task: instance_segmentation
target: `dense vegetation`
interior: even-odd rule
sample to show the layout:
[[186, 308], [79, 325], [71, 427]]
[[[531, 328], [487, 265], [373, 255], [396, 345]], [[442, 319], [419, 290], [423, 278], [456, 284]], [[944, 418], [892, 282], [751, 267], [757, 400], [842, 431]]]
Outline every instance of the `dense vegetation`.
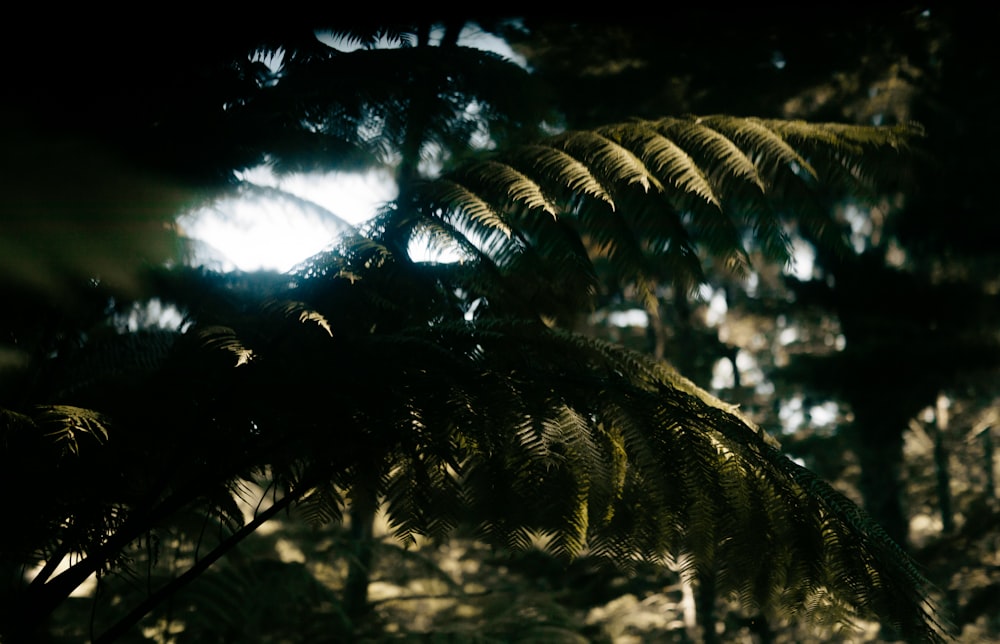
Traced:
[[[389, 26], [320, 20], [230, 29], [207, 23], [131, 33], [50, 26], [43, 57], [13, 74], [6, 198], [0, 224], [5, 305], [0, 373], [3, 475], [16, 527], [2, 536], [5, 638], [204, 641], [383, 639], [425, 632], [502, 641], [604, 639], [644, 632], [650, 639], [724, 641], [748, 632], [763, 641], [827, 638], [856, 622], [866, 638], [945, 639], [952, 619], [971, 641], [996, 634], [992, 430], [996, 414], [997, 333], [995, 219], [988, 216], [986, 117], [975, 79], [988, 79], [991, 60], [965, 45], [975, 26], [965, 17], [920, 8], [806, 28], [795, 22], [735, 14], [711, 24], [725, 48], [629, 23], [426, 19]], [[379, 168], [394, 173], [400, 197], [291, 273], [222, 274], [177, 263], [186, 241], [171, 224], [182, 208], [242, 187], [233, 173], [265, 163], [282, 172]], [[532, 72], [462, 43], [467, 25], [502, 33], [528, 58]], [[417, 261], [408, 252], [417, 238], [447, 249], [462, 261]], [[176, 306], [184, 321], [168, 328], [141, 316], [153, 306]], [[624, 623], [640, 599], [658, 610], [646, 628]], [[623, 310], [642, 311], [646, 324], [636, 328], [604, 323]], [[814, 267], [796, 278], [781, 270], [811, 248]], [[108, 71], [79, 75], [81, 51]], [[98, 585], [84, 599], [70, 596], [94, 574]], [[315, 33], [361, 47], [339, 51]], [[677, 17], [695, 25], [708, 17], [692, 11]], [[826, 410], [826, 423], [793, 417]]]

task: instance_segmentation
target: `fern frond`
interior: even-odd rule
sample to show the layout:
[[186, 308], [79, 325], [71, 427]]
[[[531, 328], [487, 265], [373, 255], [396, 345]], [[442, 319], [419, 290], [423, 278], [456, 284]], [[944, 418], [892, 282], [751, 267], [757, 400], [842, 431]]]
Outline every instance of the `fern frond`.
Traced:
[[606, 203], [613, 208], [615, 201], [587, 165], [559, 148], [542, 144], [537, 144], [518, 148], [516, 156], [512, 156], [507, 162], [526, 175], [533, 178], [543, 186], [550, 186], [556, 190], [555, 194], [570, 203], [575, 199], [580, 197], [597, 199]]
[[109, 439], [109, 419], [99, 412], [69, 405], [45, 405], [36, 408], [36, 421], [39, 427], [45, 434], [61, 447], [63, 452], [76, 455], [80, 453], [81, 440], [85, 438], [100, 445]]
[[235, 330], [229, 327], [217, 325], [200, 328], [195, 331], [202, 346], [208, 349], [222, 351], [232, 355], [236, 361], [234, 366], [238, 367], [248, 364], [254, 357], [253, 350], [245, 346], [238, 336]]
[[332, 337], [333, 333], [330, 325], [326, 318], [320, 313], [314, 310], [305, 303], [296, 301], [273, 301], [266, 304], [262, 308], [265, 313], [273, 311], [289, 318], [295, 318], [301, 323], [309, 322], [313, 323], [325, 331], [328, 336]]
[[[721, 210], [721, 201], [714, 191], [702, 169], [687, 152], [671, 139], [654, 128], [652, 123], [644, 121], [603, 127], [597, 130], [609, 138], [621, 142], [627, 149], [632, 150], [659, 179], [662, 186], [671, 185], [685, 195], [692, 195]], [[684, 207], [682, 201], [679, 206]]]
[[349, 29], [339, 28], [329, 30], [330, 35], [335, 39], [343, 41], [346, 45], [362, 47], [368, 49], [373, 49], [379, 45], [388, 46], [413, 46], [415, 38], [414, 30], [389, 27], [378, 25], [373, 25], [367, 28], [356, 26]]
[[868, 191], [889, 170], [877, 161], [880, 153], [902, 151], [919, 132], [914, 127], [882, 128], [833, 124], [815, 124], [712, 115], [635, 121], [564, 133], [482, 160], [472, 161], [420, 190], [427, 195], [426, 217], [446, 219], [452, 229], [473, 239], [473, 244], [508, 275], [516, 271], [525, 282], [536, 275], [544, 280], [577, 270], [598, 259], [606, 261], [613, 275], [632, 284], [665, 279], [686, 287], [702, 280], [698, 251], [740, 276], [751, 268], [745, 240], [751, 237], [769, 261], [786, 262], [792, 257], [788, 229], [797, 224], [811, 232], [811, 238], [840, 252], [844, 239], [817, 189]]
[[510, 204], [507, 208], [515, 211], [523, 209], [528, 211], [539, 210], [556, 218], [559, 207], [547, 197], [540, 185], [526, 175], [507, 164], [494, 160], [485, 160], [478, 162], [471, 162], [460, 168], [455, 175], [456, 179], [467, 185], [475, 186], [477, 190], [493, 196], [493, 202]]
[[881, 179], [892, 177], [895, 165], [892, 158], [912, 149], [913, 142], [924, 135], [923, 129], [916, 123], [877, 127], [866, 127], [834, 123], [810, 123], [799, 121], [763, 120], [763, 124], [794, 146], [805, 157], [811, 159], [821, 181], [833, 187], [850, 190], [852, 194], [860, 194], [864, 196], [876, 190]]
[[[484, 538], [507, 549], [543, 544], [553, 553], [567, 558], [587, 551], [627, 561], [685, 560], [688, 570], [713, 575], [720, 590], [739, 598], [747, 607], [783, 617], [809, 602], [818, 619], [841, 621], [877, 615], [895, 622], [915, 639], [942, 637], [944, 625], [921, 606], [931, 589], [913, 564], [861, 511], [782, 455], [768, 436], [738, 413], [658, 362], [614, 345], [565, 333], [496, 322], [491, 324], [434, 327], [434, 342], [457, 348], [470, 341], [479, 348], [468, 356], [510, 376], [501, 380], [431, 376], [439, 387], [456, 389], [444, 398], [465, 408], [452, 425], [443, 414], [420, 412], [421, 424], [406, 428], [403, 441], [417, 451], [400, 455], [391, 493], [398, 507], [426, 508], [437, 493], [456, 500]], [[431, 527], [424, 511], [412, 510], [396, 516], [403, 535], [451, 529], [459, 518], [451, 513], [443, 526]], [[459, 448], [450, 458], [461, 467], [442, 470], [427, 454]], [[432, 407], [435, 396], [408, 399], [406, 406]], [[460, 429], [465, 441], [434, 439], [434, 435]], [[542, 355], [564, 355], [559, 364], [543, 360]], [[454, 471], [461, 476], [443, 479], [433, 472]], [[489, 398], [476, 393], [491, 382]], [[443, 426], [427, 421], [436, 416]]]
[[576, 131], [558, 135], [547, 140], [547, 144], [562, 150], [585, 163], [592, 173], [600, 177], [605, 186], [628, 186], [636, 184], [646, 192], [652, 189], [661, 190], [659, 182], [651, 175], [640, 158], [624, 147], [602, 134], [600, 130], [592, 131]]
[[813, 179], [818, 179], [818, 174], [808, 161], [783, 138], [761, 120], [754, 118], [737, 118], [717, 115], [698, 118], [698, 122], [715, 130], [733, 142], [743, 150], [750, 153], [750, 158], [765, 161], [769, 164], [790, 166], [794, 171], [803, 170]]
[[477, 231], [481, 229], [498, 231], [508, 238], [511, 238], [511, 229], [498, 210], [480, 196], [463, 185], [447, 180], [441, 180], [431, 183], [421, 191], [422, 196], [428, 199], [430, 208], [445, 207], [452, 213], [467, 218], [472, 225], [470, 230]]
[[753, 162], [736, 143], [717, 131], [704, 124], [700, 118], [681, 119], [668, 117], [655, 122], [655, 127], [661, 132], [671, 137], [693, 157], [709, 164], [710, 169], [707, 173], [715, 185], [725, 188], [731, 183], [732, 179], [742, 179], [756, 186], [762, 193], [766, 191], [766, 186]]
[[323, 482], [315, 487], [297, 503], [295, 509], [303, 518], [308, 523], [314, 527], [318, 527], [338, 522], [342, 519], [345, 506], [345, 501], [342, 493], [336, 486], [329, 482]]

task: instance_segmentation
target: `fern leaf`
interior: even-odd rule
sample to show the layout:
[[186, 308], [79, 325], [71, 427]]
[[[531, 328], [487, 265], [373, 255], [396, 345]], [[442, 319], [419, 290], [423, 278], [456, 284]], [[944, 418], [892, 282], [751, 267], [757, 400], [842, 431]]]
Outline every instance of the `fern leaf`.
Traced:
[[209, 349], [223, 351], [232, 355], [237, 360], [234, 366], [238, 367], [249, 363], [254, 357], [253, 350], [245, 347], [233, 328], [220, 325], [213, 325], [198, 329], [196, 333], [202, 346]]
[[324, 482], [315, 487], [297, 503], [296, 510], [311, 526], [318, 527], [338, 522], [342, 519], [345, 502], [343, 496], [336, 486], [329, 482]]
[[641, 159], [626, 148], [603, 134], [601, 130], [592, 131], [576, 131], [558, 135], [547, 140], [547, 144], [563, 150], [584, 162], [592, 173], [597, 173], [604, 181], [606, 185], [617, 186], [638, 184], [646, 193], [653, 189], [662, 189], [658, 181], [649, 173]]
[[597, 199], [606, 203], [613, 208], [615, 201], [586, 165], [561, 149], [547, 145], [538, 144], [518, 148], [516, 157], [507, 158], [506, 161], [530, 177], [538, 177], [537, 182], [544, 186], [554, 186], [560, 188], [562, 193], [570, 193], [565, 197], [570, 200], [579, 195]]
[[506, 164], [495, 160], [486, 160], [463, 167], [457, 175], [459, 181], [472, 183], [477, 186], [484, 186], [482, 192], [499, 195], [501, 202], [505, 201], [515, 206], [520, 206], [529, 210], [540, 210], [554, 217], [558, 214], [558, 208], [545, 194], [539, 185], [525, 174]]
[[672, 138], [694, 156], [710, 161], [713, 170], [708, 173], [720, 187], [727, 185], [731, 178], [743, 179], [755, 185], [762, 193], [766, 190], [765, 185], [751, 159], [731, 140], [704, 124], [698, 119], [687, 119], [665, 118], [656, 122], [656, 127], [659, 131]]
[[818, 179], [818, 174], [811, 164], [780, 136], [766, 125], [764, 121], [754, 118], [735, 118], [728, 116], [709, 116], [700, 118], [698, 122], [710, 127], [752, 154], [751, 159], [757, 159], [770, 165], [784, 165], [804, 170], [812, 179]]
[[671, 139], [665, 136], [654, 128], [651, 123], [644, 121], [600, 128], [599, 131], [609, 138], [620, 142], [626, 147], [634, 151], [637, 157], [660, 178], [662, 183], [667, 183], [680, 190], [682, 194], [692, 194], [713, 206], [721, 209], [721, 203], [703, 171], [687, 153]]
[[81, 441], [86, 438], [100, 444], [109, 440], [109, 420], [102, 414], [92, 410], [66, 405], [45, 405], [36, 408], [36, 416], [38, 425], [45, 433], [49, 437], [60, 446], [64, 452], [75, 455], [79, 454]]
[[332, 337], [333, 333], [330, 324], [322, 314], [316, 311], [303, 302], [293, 301], [274, 301], [264, 305], [263, 309], [265, 312], [270, 311], [274, 311], [286, 317], [294, 317], [301, 323], [310, 322], [315, 324], [326, 332], [328, 336]]
[[480, 196], [465, 186], [449, 180], [440, 180], [429, 184], [421, 191], [429, 200], [432, 208], [436, 206], [465, 216], [477, 227], [487, 230], [497, 230], [509, 239], [512, 233], [510, 228], [498, 210]]

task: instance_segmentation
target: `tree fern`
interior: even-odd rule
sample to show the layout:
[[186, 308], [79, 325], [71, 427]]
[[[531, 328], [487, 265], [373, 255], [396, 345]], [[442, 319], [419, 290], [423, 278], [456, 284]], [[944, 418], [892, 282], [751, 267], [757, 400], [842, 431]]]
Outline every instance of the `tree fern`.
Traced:
[[[186, 332], [116, 334], [112, 328], [77, 330], [81, 349], [37, 352], [15, 397], [0, 398], [0, 465], [20, 529], [3, 535], [4, 566], [45, 565], [35, 579], [16, 585], [3, 603], [4, 631], [38, 623], [90, 573], [126, 568], [129, 544], [152, 541], [155, 529], [197, 533], [210, 517], [221, 538], [177, 582], [195, 576], [273, 513], [292, 508], [316, 524], [337, 520], [360, 498], [382, 504], [401, 542], [467, 529], [501, 547], [526, 548], [541, 543], [563, 558], [592, 553], [626, 567], [640, 560], [667, 563], [778, 619], [806, 612], [817, 624], [838, 624], [860, 616], [894, 622], [910, 640], [939, 640], [943, 627], [922, 574], [867, 516], [818, 478], [786, 459], [764, 431], [663, 364], [619, 347], [550, 328], [551, 319], [569, 320], [593, 303], [605, 266], [617, 281], [638, 284], [652, 309], [659, 280], [689, 289], [702, 280], [709, 260], [737, 272], [749, 270], [749, 240], [776, 262], [789, 259], [788, 227], [799, 224], [830, 249], [843, 243], [826, 201], [840, 194], [872, 191], [893, 173], [893, 157], [920, 133], [917, 127], [876, 128], [709, 115], [637, 120], [537, 138], [533, 76], [497, 56], [458, 46], [456, 25], [450, 23], [440, 47], [431, 46], [429, 21], [410, 25], [362, 25], [330, 32], [358, 50], [320, 44], [311, 28], [277, 38], [242, 37], [227, 41], [250, 47], [238, 57], [211, 52], [222, 75], [195, 74], [204, 102], [185, 100], [141, 115], [157, 125], [141, 158], [169, 166], [168, 150], [182, 159], [184, 175], [223, 177], [264, 162], [281, 171], [395, 167], [404, 184], [399, 201], [288, 276], [220, 276], [177, 269], [158, 275], [157, 294], [185, 312]], [[246, 479], [266, 484], [273, 505], [245, 523], [233, 498]], [[406, 251], [419, 234], [462, 254], [456, 264], [416, 263]], [[237, 571], [230, 583], [255, 592], [271, 577], [252, 567]], [[423, 159], [441, 164], [440, 177], [413, 171]], [[139, 608], [173, 590], [171, 582], [139, 603]], [[55, 568], [68, 555], [75, 564], [65, 573]], [[496, 148], [472, 144], [486, 132]], [[220, 613], [235, 610], [216, 592]]]
[[[594, 296], [598, 253], [628, 280], [655, 280], [666, 266], [680, 283], [700, 279], [697, 246], [732, 265], [744, 256], [742, 226], [750, 225], [765, 245], [782, 245], [781, 199], [799, 195], [832, 168], [837, 177], [863, 181], [878, 169], [851, 159], [860, 152], [899, 147], [909, 130], [781, 125], [766, 121], [694, 117], [612, 125], [594, 132], [561, 134], [518, 151], [499, 153], [419, 186], [379, 218], [262, 292], [230, 285], [202, 298], [198, 279], [173, 294], [194, 324], [147, 367], [148, 384], [168, 383], [183, 402], [166, 408], [152, 385], [137, 400], [116, 400], [112, 393], [132, 386], [114, 368], [72, 390], [81, 406], [67, 407], [54, 436], [98, 437], [91, 466], [129, 473], [134, 496], [124, 496], [107, 480], [88, 481], [95, 503], [75, 515], [78, 525], [94, 526], [90, 537], [48, 526], [54, 536], [102, 566], [108, 550], [141, 538], [145, 516], [163, 520], [188, 507], [203, 507], [243, 535], [225, 498], [238, 479], [268, 471], [288, 502], [317, 521], [340, 518], [343, 499], [362, 489], [382, 504], [401, 541], [425, 534], [439, 539], [464, 526], [499, 546], [522, 549], [540, 542], [564, 558], [592, 552], [626, 566], [640, 560], [677, 563], [684, 573], [713, 577], [718, 588], [779, 619], [806, 609], [820, 621], [879, 616], [915, 639], [942, 639], [942, 626], [928, 602], [931, 590], [916, 569], [867, 516], [815, 477], [788, 461], [761, 429], [663, 364], [616, 346], [549, 328], [538, 315], [579, 312]], [[470, 251], [465, 265], [418, 264], [406, 255], [399, 239], [428, 229]], [[3, 416], [20, 427], [32, 427], [22, 409]], [[87, 469], [66, 472], [65, 486], [77, 486]], [[137, 472], [129, 460], [143, 453], [149, 472]], [[86, 400], [99, 401], [101, 411], [87, 412]]]
[[[688, 561], [687, 568], [716, 576], [720, 590], [734, 593], [749, 606], [782, 618], [805, 608], [830, 618], [881, 616], [915, 638], [938, 638], [936, 617], [917, 608], [930, 591], [917, 570], [867, 517], [830, 488], [782, 456], [759, 429], [661, 363], [613, 345], [546, 328], [536, 322], [484, 319], [474, 323], [456, 320], [388, 327], [373, 334], [364, 324], [297, 304], [263, 304], [252, 317], [238, 316], [223, 334], [192, 327], [192, 338], [211, 338], [176, 351], [232, 354], [228, 362], [211, 368], [220, 376], [202, 383], [204, 405], [226, 396], [225, 433], [244, 428], [229, 444], [234, 473], [253, 466], [281, 472], [284, 487], [303, 489], [303, 510], [317, 502], [318, 516], [338, 517], [338, 493], [361, 475], [374, 487], [402, 540], [420, 534], [441, 537], [468, 521], [496, 545], [517, 549], [541, 542], [565, 558], [589, 552], [626, 564], [635, 558]], [[349, 291], [386, 288], [362, 269], [361, 279], [331, 278]], [[255, 358], [240, 365], [229, 347], [252, 347]], [[350, 368], [319, 381], [314, 377], [336, 363]], [[373, 479], [361, 469], [376, 465], [385, 473]], [[395, 291], [381, 296], [398, 300], [412, 293]], [[343, 453], [343, 436], [351, 436], [351, 452]], [[321, 314], [329, 329], [314, 322]], [[238, 374], [239, 389], [229, 385]]]

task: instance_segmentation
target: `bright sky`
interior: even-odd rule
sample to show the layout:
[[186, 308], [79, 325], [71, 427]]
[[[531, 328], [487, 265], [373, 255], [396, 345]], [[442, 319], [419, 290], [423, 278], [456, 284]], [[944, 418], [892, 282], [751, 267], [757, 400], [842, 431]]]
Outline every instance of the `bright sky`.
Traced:
[[345, 224], [355, 225], [373, 216], [381, 205], [396, 197], [396, 186], [390, 178], [377, 174], [339, 174], [297, 175], [277, 178], [266, 168], [257, 168], [243, 178], [258, 186], [276, 188], [316, 204], [317, 208], [309, 208], [302, 203], [274, 196], [251, 195], [224, 199], [209, 207], [181, 216], [180, 223], [187, 235], [203, 242], [207, 247], [196, 253], [195, 261], [226, 270], [238, 269], [246, 271], [264, 269], [287, 271], [306, 258], [321, 251], [345, 230]]
[[[395, 198], [397, 191], [392, 178], [384, 174], [318, 174], [277, 177], [266, 168], [256, 168], [240, 177], [253, 185], [276, 189], [314, 203], [316, 207], [278, 196], [276, 192], [266, 198], [251, 195], [223, 200], [181, 217], [179, 222], [188, 236], [205, 244], [195, 255], [194, 261], [225, 270], [248, 270], [268, 269], [285, 271], [328, 246], [344, 228], [344, 222], [355, 225], [374, 216], [381, 205]], [[526, 61], [514, 53], [506, 42], [472, 26], [463, 31], [458, 43], [496, 52], [523, 66]], [[280, 64], [280, 56], [270, 58], [267, 64]]]

